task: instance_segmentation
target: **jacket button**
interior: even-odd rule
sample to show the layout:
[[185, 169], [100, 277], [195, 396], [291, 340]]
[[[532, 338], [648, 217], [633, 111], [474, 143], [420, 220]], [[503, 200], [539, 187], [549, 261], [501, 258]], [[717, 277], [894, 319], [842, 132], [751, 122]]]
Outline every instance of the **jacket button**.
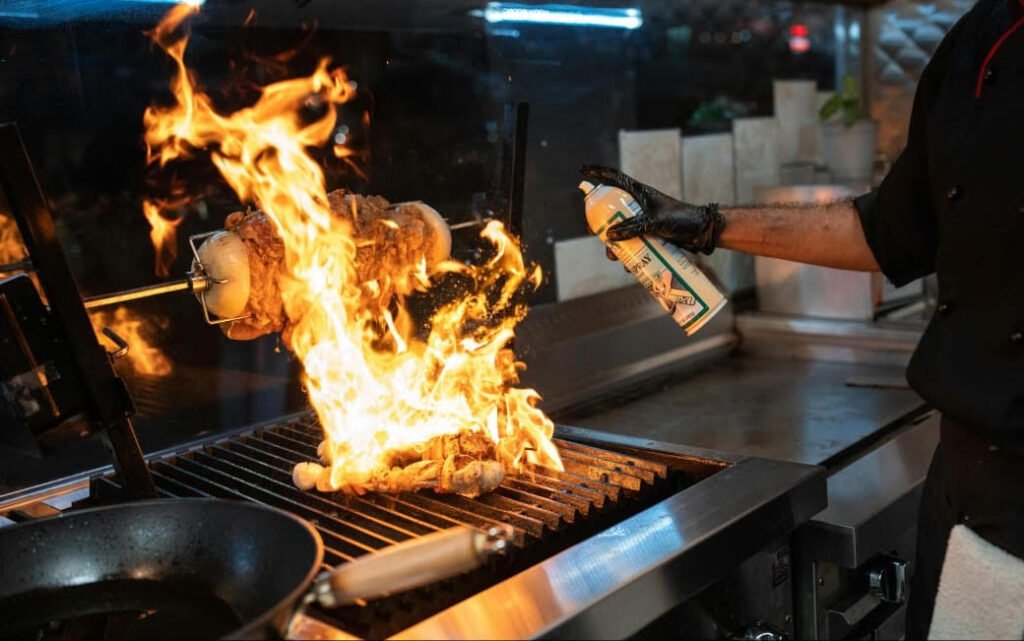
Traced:
[[954, 185], [949, 187], [946, 193], [947, 198], [950, 202], [955, 201], [960, 197], [961, 193], [961, 189], [958, 185]]
[[949, 302], [945, 302], [938, 305], [937, 310], [940, 314], [944, 315], [949, 313], [951, 306]]
[[986, 83], [991, 84], [994, 82], [995, 77], [995, 73], [993, 67], [987, 67], [983, 75], [983, 78]]
[[1018, 330], [1010, 333], [1010, 339], [1011, 343], [1017, 344], [1024, 343], [1024, 331]]

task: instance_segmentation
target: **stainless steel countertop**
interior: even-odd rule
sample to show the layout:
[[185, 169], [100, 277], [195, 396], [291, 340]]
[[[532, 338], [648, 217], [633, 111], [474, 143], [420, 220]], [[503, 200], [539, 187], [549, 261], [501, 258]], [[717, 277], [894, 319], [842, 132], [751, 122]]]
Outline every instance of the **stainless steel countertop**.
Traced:
[[559, 416], [559, 422], [624, 435], [772, 459], [833, 467], [852, 449], [876, 437], [881, 429], [901, 422], [925, 409], [924, 401], [904, 385], [905, 377], [902, 367], [811, 361], [782, 361], [734, 354], [682, 379], [666, 383], [653, 392], [620, 404], [608, 403], [586, 414]]
[[940, 415], [932, 411], [920, 422], [903, 431], [867, 455], [831, 476], [828, 481], [829, 506], [801, 530], [801, 543], [809, 559], [834, 563], [842, 567], [858, 568], [915, 524], [922, 489], [939, 437]]

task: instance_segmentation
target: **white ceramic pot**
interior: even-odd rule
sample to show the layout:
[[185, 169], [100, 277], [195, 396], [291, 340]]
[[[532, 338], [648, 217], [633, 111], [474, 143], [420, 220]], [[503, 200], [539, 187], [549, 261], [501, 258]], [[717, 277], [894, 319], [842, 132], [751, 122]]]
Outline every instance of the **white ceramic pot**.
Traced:
[[877, 135], [877, 123], [872, 120], [861, 120], [848, 127], [839, 122], [822, 123], [821, 131], [822, 156], [832, 176], [833, 182], [840, 184], [870, 184], [872, 177]]

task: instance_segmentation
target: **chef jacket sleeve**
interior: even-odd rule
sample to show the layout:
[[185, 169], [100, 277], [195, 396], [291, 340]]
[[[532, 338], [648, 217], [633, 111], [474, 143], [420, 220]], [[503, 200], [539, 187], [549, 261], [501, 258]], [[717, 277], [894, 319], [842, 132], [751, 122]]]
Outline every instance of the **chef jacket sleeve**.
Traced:
[[883, 272], [897, 287], [934, 272], [938, 241], [937, 221], [931, 199], [935, 188], [929, 175], [927, 130], [931, 111], [943, 79], [949, 68], [951, 42], [957, 33], [956, 27], [942, 42], [922, 74], [915, 96], [906, 146], [879, 187], [854, 201], [867, 242]]

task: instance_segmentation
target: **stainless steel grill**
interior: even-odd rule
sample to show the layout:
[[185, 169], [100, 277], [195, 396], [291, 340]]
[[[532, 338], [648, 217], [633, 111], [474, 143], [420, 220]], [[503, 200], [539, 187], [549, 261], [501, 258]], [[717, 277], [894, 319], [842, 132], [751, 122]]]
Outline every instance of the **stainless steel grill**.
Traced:
[[[472, 574], [412, 592], [315, 615], [353, 634], [375, 638], [393, 634], [628, 517], [681, 489], [695, 480], [664, 462], [564, 440], [556, 441], [564, 463], [564, 472], [530, 464], [522, 475], [507, 477], [497, 490], [476, 499], [423, 493], [371, 494], [362, 497], [301, 491], [293, 486], [290, 473], [297, 462], [316, 459], [316, 448], [323, 436], [314, 418], [307, 414], [240, 436], [207, 445], [151, 463], [151, 469], [160, 495], [167, 497], [206, 496], [254, 501], [285, 510], [312, 521], [325, 541], [325, 564], [336, 565], [411, 538], [460, 524], [484, 528], [503, 522], [514, 527], [515, 536], [511, 553]], [[121, 485], [112, 475], [93, 479], [92, 498], [98, 501], [120, 499]]]

